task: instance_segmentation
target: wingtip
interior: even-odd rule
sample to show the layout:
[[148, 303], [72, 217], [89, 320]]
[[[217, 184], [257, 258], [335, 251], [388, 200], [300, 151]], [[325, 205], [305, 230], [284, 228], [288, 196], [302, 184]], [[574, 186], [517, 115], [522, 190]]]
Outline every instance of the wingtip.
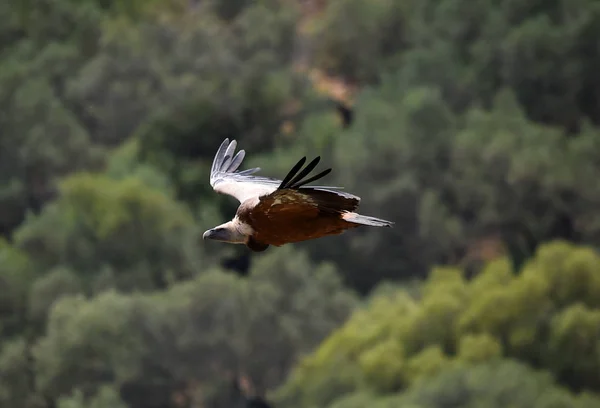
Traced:
[[225, 157], [226, 152], [229, 148], [230, 143], [229, 142], [229, 138], [225, 138], [217, 150], [215, 154], [211, 168], [211, 175], [217, 171], [222, 167]]

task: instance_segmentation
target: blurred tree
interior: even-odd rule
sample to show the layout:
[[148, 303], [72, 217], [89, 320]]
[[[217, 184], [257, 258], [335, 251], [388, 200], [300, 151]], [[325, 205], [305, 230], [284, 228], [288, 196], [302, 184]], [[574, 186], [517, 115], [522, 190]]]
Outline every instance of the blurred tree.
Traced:
[[[599, 3], [591, 0], [548, 2], [339, 0], [327, 2], [324, 14], [299, 13], [309, 8], [285, 0], [217, 1], [32, 0], [0, 3], [0, 232], [8, 241], [0, 241], [0, 406], [32, 408], [122, 407], [167, 408], [198, 406], [230, 407], [230, 378], [243, 378], [259, 399], [283, 381], [291, 367], [340, 324], [357, 304], [343, 280], [362, 293], [388, 279], [408, 281], [429, 276], [425, 283], [381, 285], [347, 324], [298, 365], [278, 402], [309, 406], [475, 406], [587, 407], [598, 400], [574, 397], [524, 367], [497, 360], [510, 359], [545, 370], [570, 391], [600, 391], [598, 252], [560, 242], [539, 247], [540, 243], [556, 238], [599, 246], [599, 99]], [[199, 232], [234, 214], [236, 201], [213, 193], [208, 184], [208, 169], [216, 147], [226, 137], [236, 138], [250, 154], [244, 167], [261, 166], [264, 174], [281, 178], [302, 155], [320, 155], [336, 171], [329, 181], [365, 198], [361, 211], [396, 221], [395, 230], [366, 229], [331, 238], [285, 247], [251, 259], [241, 247], [198, 243]], [[352, 112], [319, 94], [323, 84], [311, 83], [314, 71], [342, 94], [363, 85]], [[215, 267], [219, 264], [247, 275], [244, 280]], [[482, 264], [508, 252], [513, 262], [504, 257], [480, 270]]]
[[0, 405], [5, 406], [31, 408], [45, 408], [45, 401], [42, 395], [36, 392], [35, 385], [35, 377], [33, 360], [29, 358], [28, 344], [23, 338], [14, 339], [0, 344]]
[[[495, 361], [503, 357], [515, 359], [533, 367], [547, 369], [562, 385], [574, 390], [600, 391], [598, 348], [598, 315], [600, 308], [600, 275], [596, 272], [600, 266], [600, 255], [591, 249], [558, 241], [542, 246], [517, 275], [513, 271], [507, 258], [490, 263], [482, 273], [472, 280], [466, 280], [459, 269], [436, 268], [422, 287], [421, 294], [412, 299], [402, 290], [379, 295], [372, 300], [366, 309], [358, 310], [342, 328], [334, 332], [316, 351], [301, 362], [288, 381], [278, 392], [278, 401], [286, 406], [325, 406], [344, 394], [366, 391], [380, 393], [403, 390], [420, 383], [422, 379], [431, 379], [451, 366]], [[507, 378], [518, 378], [511, 374]]]
[[29, 293], [29, 316], [33, 322], [44, 323], [46, 320], [47, 314], [51, 309], [53, 304], [61, 298], [65, 296], [74, 295], [85, 292], [82, 286], [80, 277], [75, 273], [67, 268], [62, 266], [57, 266], [47, 272], [41, 277], [34, 281]]
[[401, 51], [408, 45], [407, 24], [408, 11], [414, 5], [409, 1], [400, 3], [388, 0], [367, 1], [361, 0], [341, 0], [327, 2], [324, 17], [317, 21], [317, 25], [313, 32], [315, 53], [315, 63], [329, 73], [338, 74], [353, 82], [371, 83], [377, 80], [386, 59]]
[[577, 130], [582, 119], [587, 118], [598, 124], [600, 120], [599, 85], [594, 69], [600, 59], [600, 51], [592, 45], [600, 30], [599, 5], [593, 0], [577, 2], [559, 1], [542, 5], [536, 0], [521, 2], [483, 0], [476, 2], [457, 0], [406, 2], [345, 0], [328, 3], [321, 26], [315, 33], [316, 61], [318, 65], [339, 75], [371, 83], [378, 80], [385, 67], [394, 71], [400, 70], [406, 86], [437, 86], [453, 111], [460, 111], [476, 103], [490, 104], [499, 88], [509, 87], [513, 91], [530, 119], [561, 126], [571, 131]]
[[[472, 108], [463, 116], [454, 115], [435, 88], [401, 88], [399, 76], [388, 76], [381, 85], [364, 91], [358, 100], [356, 118], [351, 128], [341, 131], [318, 122], [315, 115], [298, 134], [303, 137], [287, 155], [320, 154], [332, 156], [334, 172], [328, 184], [340, 185], [363, 198], [361, 211], [378, 215], [396, 222], [393, 230], [363, 229], [340, 236], [302, 244], [318, 259], [332, 259], [343, 268], [348, 283], [364, 293], [382, 279], [403, 279], [426, 274], [432, 264], [461, 264], [470, 268], [504, 253], [510, 253], [517, 265], [534, 252], [538, 244], [553, 239], [564, 239], [576, 242], [596, 242], [600, 225], [591, 204], [600, 200], [600, 194], [592, 175], [600, 170], [592, 156], [600, 154], [597, 129], [587, 126], [576, 136], [567, 138], [562, 130], [533, 123], [527, 119], [511, 92], [507, 90], [498, 94], [490, 111]], [[283, 154], [279, 154], [281, 162], [292, 163]], [[270, 170], [273, 166], [265, 159], [263, 167]], [[277, 172], [283, 173], [284, 166], [279, 166]]]
[[94, 53], [102, 17], [101, 13], [90, 3], [73, 4], [69, 1], [39, 0], [34, 7], [28, 8], [14, 2], [7, 2], [1, 6], [0, 13], [8, 24], [1, 29], [5, 38], [0, 56], [0, 152], [1, 173], [0, 184], [0, 234], [7, 235], [22, 221], [28, 210], [38, 211], [46, 202], [54, 197], [56, 178], [74, 170], [97, 168], [102, 157], [102, 150], [91, 143], [88, 131], [64, 96], [64, 84], [77, 70], [86, 57]]
[[101, 289], [106, 284], [101, 284], [102, 279], [109, 279], [116, 288], [129, 291], [148, 290], [167, 287], [171, 282], [191, 277], [199, 271], [199, 265], [210, 263], [210, 258], [205, 256], [197, 246], [198, 232], [190, 213], [167, 194], [149, 187], [135, 176], [115, 181], [103, 175], [81, 173], [62, 181], [60, 198], [46, 207], [40, 215], [27, 220], [15, 234], [16, 245], [26, 251], [35, 261], [36, 268], [43, 271], [55, 267], [66, 267], [74, 271], [81, 279], [88, 292]]
[[70, 397], [60, 397], [57, 403], [57, 408], [129, 408], [121, 399], [118, 393], [112, 387], [106, 386], [102, 386], [99, 390], [92, 398], [85, 398], [83, 393], [79, 390], [76, 390]]
[[0, 332], [0, 347], [4, 338], [9, 338], [18, 336], [28, 332], [28, 315], [27, 311], [28, 307], [27, 302], [32, 285], [37, 276], [34, 266], [30, 259], [25, 252], [17, 249], [0, 240], [0, 289]]
[[[432, 89], [415, 89], [401, 93], [391, 78], [389, 82], [372, 91], [363, 93], [357, 102], [353, 126], [342, 133], [333, 134], [328, 149], [332, 157], [333, 177], [327, 184], [341, 185], [347, 190], [362, 197], [361, 212], [376, 215], [394, 221], [397, 225], [391, 230], [364, 229], [350, 232], [338, 237], [307, 244], [315, 256], [333, 258], [343, 269], [350, 284], [364, 293], [382, 279], [402, 279], [425, 274], [429, 265], [448, 261], [464, 241], [463, 226], [448, 207], [451, 203], [446, 199], [449, 184], [446, 174], [448, 153], [456, 120], [441, 99], [439, 93]], [[372, 262], [377, 258], [382, 262]]]
[[55, 301], [51, 309], [46, 333], [39, 341], [34, 350], [39, 391], [55, 399], [71, 390], [80, 389], [86, 395], [94, 394], [105, 383], [119, 387], [122, 398], [131, 408], [173, 406], [175, 400], [214, 402], [212, 406], [219, 406], [220, 393], [230, 391], [219, 386], [219, 381], [235, 373], [244, 374], [252, 384], [255, 394], [259, 396], [280, 383], [289, 369], [303, 353], [308, 352], [347, 316], [355, 303], [354, 294], [344, 289], [333, 267], [327, 264], [313, 265], [305, 254], [285, 248], [261, 258], [249, 278], [241, 279], [218, 270], [209, 271], [190, 281], [174, 285], [166, 291], [141, 295], [128, 295], [107, 291], [87, 301], [81, 296], [62, 297]]
[[[204, 201], [218, 201], [207, 182], [208, 172], [216, 148], [225, 137], [238, 139], [248, 149], [256, 153], [271, 149], [278, 144], [276, 140], [285, 121], [295, 121], [303, 104], [311, 100], [310, 85], [304, 76], [286, 68], [292, 62], [297, 16], [292, 7], [268, 7], [260, 2], [244, 9], [229, 25], [223, 26], [207, 18], [201, 19], [203, 23], [186, 26], [184, 35], [156, 41], [155, 36], [163, 37], [171, 32], [171, 27], [157, 27], [155, 35], [143, 37], [141, 41], [150, 41], [144, 49], [151, 55], [141, 57], [158, 61], [154, 64], [143, 64], [147, 67], [164, 65], [161, 75], [168, 74], [164, 79], [153, 73], [163, 96], [156, 102], [162, 106], [137, 128], [134, 136], [140, 140], [140, 158], [155, 165], [168, 174], [177, 187], [178, 197], [195, 207]], [[120, 57], [113, 62], [123, 66]], [[103, 92], [103, 86], [98, 82], [98, 91]], [[163, 42], [164, 49], [155, 50]], [[165, 105], [165, 97], [172, 102]], [[223, 205], [224, 209], [235, 207]], [[172, 56], [165, 60], [165, 54]]]
[[43, 204], [54, 197], [56, 177], [83, 168], [95, 168], [102, 152], [91, 145], [86, 132], [61, 101], [56, 98], [55, 93], [47, 79], [22, 78], [28, 74], [20, 64], [15, 63], [0, 70], [0, 104], [4, 105], [3, 113], [0, 117], [0, 138], [2, 175], [0, 205], [2, 209], [0, 219], [0, 233], [8, 234], [22, 221], [27, 210], [39, 211]]
[[366, 394], [354, 394], [330, 405], [329, 408], [359, 408], [367, 405], [376, 408], [401, 407], [420, 408], [442, 408], [458, 406], [468, 408], [504, 408], [508, 406], [516, 408], [590, 408], [597, 405], [600, 400], [590, 395], [576, 396], [553, 384], [551, 376], [533, 370], [513, 361], [506, 361], [479, 365], [472, 367], [458, 367], [449, 369], [425, 382], [417, 384], [405, 393], [397, 395], [379, 397]]
[[36, 383], [41, 392], [55, 399], [70, 392], [79, 389], [86, 395], [94, 394], [102, 385], [107, 385], [114, 381], [116, 375], [127, 376], [131, 365], [142, 350], [143, 344], [140, 334], [130, 329], [135, 317], [135, 298], [119, 295], [111, 291], [99, 295], [93, 302], [87, 302], [83, 296], [64, 297], [56, 302], [51, 311], [46, 335], [40, 339], [33, 350], [36, 363]]

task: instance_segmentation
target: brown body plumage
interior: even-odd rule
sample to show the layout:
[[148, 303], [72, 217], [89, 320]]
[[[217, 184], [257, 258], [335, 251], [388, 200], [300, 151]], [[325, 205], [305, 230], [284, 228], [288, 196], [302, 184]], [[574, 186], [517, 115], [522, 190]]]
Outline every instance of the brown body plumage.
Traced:
[[234, 156], [236, 141], [226, 139], [217, 151], [211, 170], [211, 184], [215, 191], [234, 196], [241, 202], [233, 220], [205, 232], [204, 238], [233, 243], [246, 244], [252, 251], [265, 251], [269, 245], [279, 246], [290, 243], [303, 241], [341, 233], [349, 229], [361, 226], [390, 227], [394, 223], [387, 221], [354, 213], [360, 202], [360, 197], [340, 191], [335, 187], [305, 186], [309, 183], [323, 177], [332, 170], [328, 169], [308, 179], [304, 179], [316, 166], [320, 160], [319, 156], [300, 171], [307, 158], [302, 158], [290, 171], [283, 180], [252, 176], [259, 168], [236, 172], [246, 153], [242, 150]]

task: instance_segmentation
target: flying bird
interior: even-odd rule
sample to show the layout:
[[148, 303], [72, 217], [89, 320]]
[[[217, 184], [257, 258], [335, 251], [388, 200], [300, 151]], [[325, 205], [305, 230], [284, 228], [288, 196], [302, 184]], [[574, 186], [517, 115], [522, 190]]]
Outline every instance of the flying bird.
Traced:
[[331, 173], [331, 168], [310, 177], [306, 178], [319, 162], [321, 157], [317, 157], [302, 169], [306, 161], [306, 156], [299, 160], [282, 180], [254, 175], [260, 168], [253, 168], [241, 171], [237, 171], [245, 156], [245, 151], [241, 150], [234, 155], [238, 142], [225, 139], [217, 151], [213, 161], [210, 173], [210, 183], [215, 192], [235, 197], [240, 203], [237, 212], [232, 220], [208, 230], [203, 234], [203, 238], [234, 244], [244, 244], [253, 252], [263, 252], [271, 245], [276, 246], [340, 234], [346, 230], [361, 226], [384, 227], [391, 227], [393, 222], [356, 213], [361, 199], [357, 196], [341, 191], [339, 187], [315, 186], [305, 186]]

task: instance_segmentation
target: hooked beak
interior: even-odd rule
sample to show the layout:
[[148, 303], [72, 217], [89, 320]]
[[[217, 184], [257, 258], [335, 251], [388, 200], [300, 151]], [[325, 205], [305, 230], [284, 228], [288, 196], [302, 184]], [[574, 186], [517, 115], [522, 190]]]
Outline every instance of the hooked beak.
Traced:
[[202, 237], [203, 237], [203, 240], [210, 239], [212, 239], [215, 233], [213, 229], [208, 229], [210, 230], [205, 231]]
[[213, 228], [215, 229], [210, 229], [204, 232], [203, 237], [204, 240], [210, 239], [211, 240], [226, 241], [228, 237], [228, 232], [226, 229], [220, 228]]

